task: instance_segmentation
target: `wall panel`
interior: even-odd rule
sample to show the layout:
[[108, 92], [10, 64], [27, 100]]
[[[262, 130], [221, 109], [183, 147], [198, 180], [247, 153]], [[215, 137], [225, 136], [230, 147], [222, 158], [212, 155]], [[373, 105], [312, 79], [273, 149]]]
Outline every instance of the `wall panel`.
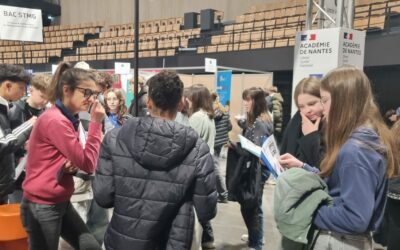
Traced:
[[[251, 6], [262, 3], [273, 2], [277, 0], [216, 0], [204, 0], [200, 1], [192, 0], [142, 0], [140, 3], [140, 9], [141, 21], [175, 17], [183, 17], [184, 13], [189, 12], [200, 12], [201, 9], [211, 8], [224, 11], [225, 15], [224, 20], [234, 20], [235, 17], [248, 11]], [[133, 22], [134, 18], [134, 0], [61, 0], [61, 24], [73, 24], [105, 20], [108, 25]]]

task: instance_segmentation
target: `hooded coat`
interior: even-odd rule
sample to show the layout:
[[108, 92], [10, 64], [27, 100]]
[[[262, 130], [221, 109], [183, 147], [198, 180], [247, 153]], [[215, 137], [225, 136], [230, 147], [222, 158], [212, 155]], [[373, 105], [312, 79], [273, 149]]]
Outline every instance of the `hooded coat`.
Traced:
[[198, 137], [197, 133], [192, 129], [174, 122], [152, 117], [131, 118], [120, 128], [113, 130], [106, 135], [102, 144], [95, 178], [93, 184], [94, 197], [100, 206], [109, 208], [114, 207], [113, 215], [105, 236], [105, 245], [107, 249], [133, 249], [137, 250], [166, 249], [190, 249], [193, 231], [193, 206], [200, 221], [209, 221], [216, 215], [217, 194], [212, 156], [206, 143]]

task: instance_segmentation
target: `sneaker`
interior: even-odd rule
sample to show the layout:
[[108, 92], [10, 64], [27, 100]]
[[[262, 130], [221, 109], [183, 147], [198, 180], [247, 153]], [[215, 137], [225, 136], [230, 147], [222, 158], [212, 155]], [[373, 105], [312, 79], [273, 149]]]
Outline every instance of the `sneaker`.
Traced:
[[[241, 236], [241, 240], [247, 243], [248, 243], [248, 238], [249, 238], [248, 234], [244, 234]], [[265, 239], [263, 236], [262, 244], [265, 245]]]
[[218, 203], [228, 203], [228, 199], [226, 198], [218, 198]]
[[215, 245], [213, 241], [209, 241], [211, 242], [206, 242], [202, 243], [202, 249], [215, 249]]

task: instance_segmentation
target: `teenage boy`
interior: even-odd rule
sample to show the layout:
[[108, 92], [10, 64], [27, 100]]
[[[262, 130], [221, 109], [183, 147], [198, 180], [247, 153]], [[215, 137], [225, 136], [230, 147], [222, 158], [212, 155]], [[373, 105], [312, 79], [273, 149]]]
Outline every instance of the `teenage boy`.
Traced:
[[37, 118], [38, 117], [34, 116], [24, 123], [13, 129], [11, 129], [9, 117], [9, 102], [16, 101], [22, 97], [25, 93], [26, 84], [30, 78], [23, 68], [19, 66], [7, 64], [0, 64], [0, 204], [4, 204], [8, 202], [8, 194], [12, 193], [14, 188], [14, 153], [25, 143], [34, 124]]
[[[15, 128], [19, 126], [33, 117], [38, 117], [45, 109], [46, 105], [48, 102], [47, 91], [49, 88], [51, 80], [51, 75], [44, 73], [38, 73], [33, 76], [28, 89], [29, 95], [28, 97], [24, 97], [17, 101], [13, 103], [12, 107], [10, 108], [9, 117], [11, 128]], [[20, 203], [22, 199], [22, 192], [21, 185], [25, 175], [24, 171], [15, 171], [21, 173], [16, 180], [15, 186], [16, 190], [9, 197], [9, 203]], [[20, 162], [27, 153], [24, 146], [15, 152], [16, 163]]]

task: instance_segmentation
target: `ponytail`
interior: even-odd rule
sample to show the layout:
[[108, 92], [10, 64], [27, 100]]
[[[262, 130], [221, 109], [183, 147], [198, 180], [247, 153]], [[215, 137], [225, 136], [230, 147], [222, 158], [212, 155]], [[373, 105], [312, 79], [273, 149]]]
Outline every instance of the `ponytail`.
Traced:
[[48, 93], [50, 102], [54, 104], [57, 99], [63, 99], [63, 87], [68, 86], [73, 91], [82, 81], [89, 80], [96, 82], [96, 78], [95, 74], [91, 71], [78, 68], [73, 68], [69, 63], [65, 62], [61, 62], [58, 66], [56, 71], [52, 79]]
[[52, 78], [49, 88], [48, 97], [49, 97], [49, 101], [54, 104], [57, 98], [58, 99], [62, 99], [63, 93], [63, 88], [62, 90], [63, 85], [60, 80], [63, 73], [68, 69], [72, 68], [72, 67], [69, 63], [65, 62], [61, 62], [58, 66], [56, 71]]

